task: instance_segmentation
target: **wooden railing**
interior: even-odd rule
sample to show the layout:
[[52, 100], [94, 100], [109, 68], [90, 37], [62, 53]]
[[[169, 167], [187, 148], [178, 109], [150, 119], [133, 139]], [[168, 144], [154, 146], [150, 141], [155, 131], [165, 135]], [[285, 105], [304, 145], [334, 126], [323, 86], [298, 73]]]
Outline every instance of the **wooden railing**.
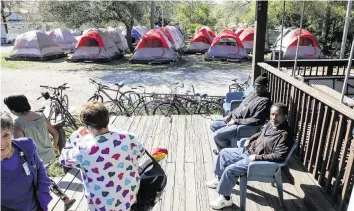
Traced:
[[[294, 71], [294, 60], [282, 60], [280, 66], [281, 68], [285, 68], [290, 73], [293, 75], [310, 76], [324, 76], [322, 75], [331, 76], [344, 76], [347, 68], [348, 63], [348, 59], [314, 59], [310, 60], [297, 60], [297, 67]], [[264, 62], [276, 68], [278, 67], [278, 60], [269, 60]], [[351, 68], [351, 72], [354, 73], [354, 62]]]
[[325, 192], [341, 210], [345, 210], [349, 200], [354, 178], [354, 151], [350, 149], [354, 146], [353, 136], [354, 114], [354, 110], [335, 101], [331, 98], [285, 73], [265, 63], [257, 63], [261, 68], [261, 72], [255, 75], [259, 75], [266, 72], [269, 80], [269, 90], [271, 93], [272, 102], [282, 102], [289, 106], [289, 121], [291, 128], [294, 128], [294, 133], [298, 141], [298, 145], [295, 156], [303, 165], [307, 171], [311, 173]]

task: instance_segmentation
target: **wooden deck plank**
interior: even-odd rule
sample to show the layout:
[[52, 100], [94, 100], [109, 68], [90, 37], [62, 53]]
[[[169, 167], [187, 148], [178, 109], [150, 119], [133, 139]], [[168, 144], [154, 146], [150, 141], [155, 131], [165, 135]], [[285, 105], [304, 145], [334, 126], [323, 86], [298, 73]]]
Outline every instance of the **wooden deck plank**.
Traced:
[[[66, 193], [66, 191], [69, 186], [79, 172], [79, 170], [75, 168], [73, 168], [64, 176], [58, 184], [57, 184], [60, 189], [65, 193]], [[52, 199], [48, 206], [48, 210], [60, 210], [56, 208], [58, 204], [63, 204], [63, 202], [58, 198], [60, 197], [56, 197], [56, 199]]]
[[[173, 211], [185, 211], [185, 181], [186, 181], [184, 176], [185, 166], [185, 160], [184, 162], [185, 154], [185, 139], [184, 134], [182, 138], [178, 132], [176, 133], [179, 135], [173, 136], [173, 137], [177, 138], [172, 140], [176, 143], [176, 148], [173, 148], [176, 150], [170, 153], [175, 154], [175, 158], [176, 168], [178, 171], [176, 169], [175, 182], [174, 194], [173, 203]], [[186, 121], [185, 116], [172, 116], [173, 120], [177, 118], [176, 124], [177, 128], [174, 128], [178, 131], [185, 131], [186, 127], [185, 129]]]
[[[167, 175], [167, 185], [160, 199], [155, 206], [152, 211], [163, 211], [167, 210], [182, 211], [196, 210], [197, 211], [212, 210], [209, 205], [210, 201], [215, 200], [218, 196], [216, 190], [207, 188], [205, 182], [215, 178], [213, 170], [217, 156], [212, 153], [212, 149], [215, 149], [215, 144], [209, 127], [211, 120], [197, 115], [189, 116], [180, 116], [172, 116], [172, 123], [168, 117], [158, 116], [123, 117], [113, 124], [114, 126], [134, 133], [149, 151], [157, 147], [166, 147], [169, 151], [169, 156], [161, 164]], [[284, 200], [284, 210], [291, 211], [299, 210], [304, 211], [309, 210], [335, 210], [323, 193], [310, 173], [305, 172], [298, 162], [293, 158], [291, 158], [289, 164], [291, 172], [295, 179], [295, 186], [287, 183], [283, 174]], [[278, 198], [277, 190], [268, 183], [263, 183], [251, 181], [248, 186], [246, 206], [247, 210], [258, 211], [280, 210]], [[77, 200], [70, 210], [87, 210], [88, 207], [81, 181], [80, 182], [70, 173], [61, 178], [57, 179], [58, 185], [69, 197], [73, 197]], [[232, 197], [235, 206], [223, 209], [223, 211], [228, 211], [239, 210], [239, 186], [235, 185]], [[63, 208], [63, 203], [56, 199], [50, 203], [50, 209], [61, 211]], [[77, 175], [79, 170], [70, 170], [76, 172]]]
[[197, 210], [197, 204], [196, 191], [195, 179], [196, 181], [195, 174], [195, 170], [194, 163], [187, 163], [186, 161], [185, 166], [185, 180], [186, 186], [185, 190], [186, 194], [185, 201], [185, 210]]
[[196, 115], [192, 117], [192, 125], [194, 125], [193, 129], [194, 135], [193, 145], [194, 149], [194, 153], [195, 173], [194, 172], [195, 178], [196, 193], [197, 203], [197, 210], [204, 211], [210, 209], [208, 194], [204, 194], [208, 191], [206, 185], [206, 174], [204, 164], [205, 162], [204, 157], [210, 162], [212, 158], [211, 158], [210, 149], [205, 156], [202, 145], [206, 145], [205, 142], [204, 135], [205, 131], [201, 129], [204, 123], [204, 119], [200, 115]]
[[306, 204], [308, 210], [312, 210], [316, 209], [319, 210], [334, 211], [336, 210], [333, 206], [325, 196], [320, 190], [320, 186], [313, 180], [311, 179], [312, 175], [306, 172], [303, 171], [305, 171], [296, 160], [292, 157], [291, 157], [289, 161], [289, 165], [291, 174], [294, 176], [295, 180], [295, 187], [300, 197], [304, 200], [304, 204]]
[[167, 176], [167, 182], [165, 190], [162, 196], [161, 207], [160, 211], [165, 211], [172, 210], [174, 205], [173, 202], [174, 195], [173, 197], [174, 191], [172, 191], [176, 188], [175, 185], [176, 166], [175, 163], [169, 163], [165, 162], [165, 172]]
[[113, 116], [115, 117], [111, 117], [109, 123], [110, 125], [114, 125], [117, 129], [118, 128], [122, 129], [124, 125], [128, 118], [129, 117], [123, 116]]
[[[65, 189], [65, 193], [69, 198], [73, 198], [74, 194], [75, 194], [82, 183], [81, 175], [80, 171], [79, 171], [70, 183], [66, 190]], [[60, 201], [56, 204], [55, 209], [60, 210], [64, 210], [65, 206], [64, 207], [64, 202], [62, 200], [58, 200]]]

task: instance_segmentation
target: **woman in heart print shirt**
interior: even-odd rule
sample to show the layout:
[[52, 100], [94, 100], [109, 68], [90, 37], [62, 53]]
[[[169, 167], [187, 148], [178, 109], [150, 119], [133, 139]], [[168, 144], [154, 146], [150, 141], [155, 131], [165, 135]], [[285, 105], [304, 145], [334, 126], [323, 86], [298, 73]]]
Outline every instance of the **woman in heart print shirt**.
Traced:
[[85, 124], [85, 128], [80, 128], [72, 134], [61, 154], [59, 158], [60, 163], [68, 167], [80, 167], [85, 189], [85, 195], [87, 199], [90, 210], [105, 211], [103, 210], [125, 211], [129, 210], [136, 200], [136, 196], [139, 189], [138, 159], [144, 151], [142, 145], [136, 140], [135, 136], [127, 132], [120, 131], [116, 131], [108, 129], [109, 117], [109, 113], [102, 103], [96, 102], [89, 102], [84, 107], [80, 115], [81, 121]]

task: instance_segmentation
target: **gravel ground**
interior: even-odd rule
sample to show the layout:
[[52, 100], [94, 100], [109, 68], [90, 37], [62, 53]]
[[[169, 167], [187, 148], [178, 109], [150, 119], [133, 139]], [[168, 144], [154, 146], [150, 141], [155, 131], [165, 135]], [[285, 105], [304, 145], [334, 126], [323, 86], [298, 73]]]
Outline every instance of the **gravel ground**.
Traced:
[[67, 82], [70, 88], [66, 92], [69, 98], [69, 104], [70, 110], [75, 111], [92, 96], [95, 90], [95, 86], [89, 83], [89, 78], [92, 78], [103, 83], [114, 87], [114, 83], [122, 81], [127, 85], [122, 90], [129, 90], [132, 86], [142, 85], [146, 87], [147, 92], [169, 93], [168, 85], [178, 81], [184, 82], [185, 88], [180, 90], [182, 94], [194, 84], [196, 92], [222, 96], [228, 91], [228, 86], [233, 78], [238, 78], [242, 82], [246, 80], [250, 74], [251, 63], [203, 62], [203, 55], [186, 55], [184, 59], [174, 64], [168, 65], [133, 65], [128, 63], [128, 57], [106, 64], [80, 63], [69, 63], [62, 59], [45, 62], [30, 62], [8, 61], [2, 60], [1, 81], [1, 109], [8, 110], [4, 108], [3, 98], [12, 93], [24, 93], [29, 99], [33, 109], [37, 109], [50, 103], [43, 99], [36, 101], [43, 89], [38, 86], [42, 85], [57, 86]]

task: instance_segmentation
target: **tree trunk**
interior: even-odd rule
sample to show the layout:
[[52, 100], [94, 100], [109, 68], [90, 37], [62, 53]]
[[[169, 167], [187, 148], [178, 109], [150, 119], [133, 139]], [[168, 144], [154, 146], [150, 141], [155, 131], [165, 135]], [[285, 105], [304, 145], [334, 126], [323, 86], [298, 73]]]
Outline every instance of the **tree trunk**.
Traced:
[[5, 16], [5, 10], [4, 12], [5, 5], [4, 1], [1, 1], [1, 13], [2, 23], [3, 23], [5, 28], [5, 32], [8, 33], [8, 30], [6, 22], [6, 17], [8, 16]]
[[155, 23], [155, 2], [153, 1], [151, 1], [151, 10], [150, 21], [151, 29], [154, 29]]
[[132, 53], [134, 52], [134, 46], [133, 46], [131, 33], [133, 26], [134, 22], [135, 21], [131, 20], [130, 24], [125, 24], [127, 32], [126, 36], [127, 40], [127, 43], [129, 48]]
[[329, 31], [329, 27], [331, 26], [331, 9], [329, 5], [329, 3], [327, 3], [326, 8], [326, 10], [324, 14], [321, 30], [321, 40], [323, 43], [327, 42], [328, 35]]

